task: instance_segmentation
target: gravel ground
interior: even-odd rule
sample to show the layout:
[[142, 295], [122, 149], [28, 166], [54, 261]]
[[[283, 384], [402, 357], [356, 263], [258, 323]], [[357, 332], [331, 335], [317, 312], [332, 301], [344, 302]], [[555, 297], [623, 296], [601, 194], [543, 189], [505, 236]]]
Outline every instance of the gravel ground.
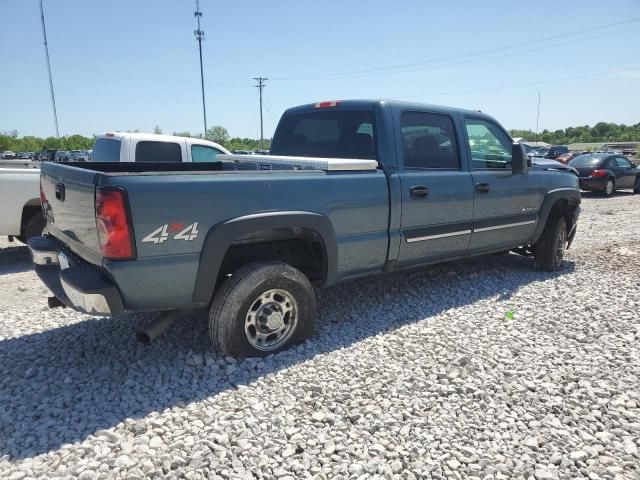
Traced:
[[203, 311], [182, 320], [149, 348], [135, 344], [134, 333], [151, 315], [129, 315], [116, 319], [95, 319], [70, 310], [46, 309], [46, 292], [32, 273], [25, 248], [2, 242], [0, 250], [0, 478], [183, 478], [194, 479], [403, 478], [640, 479], [640, 221], [640, 196], [620, 194], [610, 200], [585, 195], [578, 237], [559, 274], [533, 272], [530, 260], [510, 255], [342, 285], [320, 292], [320, 319], [316, 336], [298, 348], [265, 359], [239, 361], [210, 353]]

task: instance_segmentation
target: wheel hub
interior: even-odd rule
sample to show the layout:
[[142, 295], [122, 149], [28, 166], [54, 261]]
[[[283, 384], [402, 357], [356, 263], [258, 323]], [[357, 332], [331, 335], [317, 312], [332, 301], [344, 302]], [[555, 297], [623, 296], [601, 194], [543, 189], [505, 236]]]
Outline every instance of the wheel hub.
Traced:
[[262, 351], [276, 350], [287, 342], [295, 330], [297, 323], [297, 304], [294, 297], [287, 290], [273, 289], [260, 294], [251, 304], [245, 318], [245, 332], [248, 342], [255, 348]]

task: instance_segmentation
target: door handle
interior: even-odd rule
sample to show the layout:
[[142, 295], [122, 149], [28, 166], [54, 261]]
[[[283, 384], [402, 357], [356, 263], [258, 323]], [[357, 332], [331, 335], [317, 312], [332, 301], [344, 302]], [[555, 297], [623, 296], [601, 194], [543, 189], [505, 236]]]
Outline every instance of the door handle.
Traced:
[[490, 185], [487, 183], [476, 183], [475, 188], [477, 192], [482, 193], [486, 193], [490, 191]]
[[423, 185], [419, 185], [417, 186], [412, 186], [409, 191], [412, 198], [423, 198], [428, 196], [429, 191], [427, 187]]

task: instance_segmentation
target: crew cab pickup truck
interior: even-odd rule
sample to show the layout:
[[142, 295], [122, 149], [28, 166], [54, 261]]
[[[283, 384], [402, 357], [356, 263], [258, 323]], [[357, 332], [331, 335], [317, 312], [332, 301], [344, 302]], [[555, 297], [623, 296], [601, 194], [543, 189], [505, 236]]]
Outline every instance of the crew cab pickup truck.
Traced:
[[525, 152], [492, 117], [482, 113], [421, 104], [362, 100], [313, 103], [287, 110], [278, 124], [269, 156], [218, 155], [217, 162], [199, 164], [133, 163], [43, 164], [41, 183], [47, 234], [29, 242], [38, 275], [61, 302], [88, 314], [116, 316], [126, 311], [175, 311], [209, 308], [209, 333], [215, 348], [226, 355], [263, 356], [306, 339], [313, 332], [315, 309], [314, 289], [350, 279], [511, 250], [533, 257], [538, 269], [557, 270], [575, 234], [581, 200], [577, 176], [569, 170], [529, 166]]

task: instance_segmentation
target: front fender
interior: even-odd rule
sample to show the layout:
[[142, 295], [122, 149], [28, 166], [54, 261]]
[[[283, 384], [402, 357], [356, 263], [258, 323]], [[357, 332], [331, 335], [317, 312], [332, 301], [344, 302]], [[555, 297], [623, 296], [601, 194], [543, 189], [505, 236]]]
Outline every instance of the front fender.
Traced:
[[332, 223], [326, 216], [312, 212], [300, 211], [275, 211], [248, 215], [228, 220], [213, 226], [207, 233], [201, 253], [194, 292], [194, 303], [198, 305], [207, 305], [211, 300], [215, 287], [222, 262], [228, 249], [235, 240], [246, 235], [265, 230], [287, 228], [304, 228], [317, 232], [323, 240], [326, 261], [323, 284], [331, 284], [337, 269], [337, 243]]
[[566, 200], [568, 208], [569, 206], [574, 212], [581, 202], [581, 195], [579, 189], [567, 187], [550, 190], [544, 197], [539, 213], [539, 218], [537, 226], [532, 237], [531, 244], [536, 243], [543, 231], [554, 206], [559, 202], [557, 201]]

